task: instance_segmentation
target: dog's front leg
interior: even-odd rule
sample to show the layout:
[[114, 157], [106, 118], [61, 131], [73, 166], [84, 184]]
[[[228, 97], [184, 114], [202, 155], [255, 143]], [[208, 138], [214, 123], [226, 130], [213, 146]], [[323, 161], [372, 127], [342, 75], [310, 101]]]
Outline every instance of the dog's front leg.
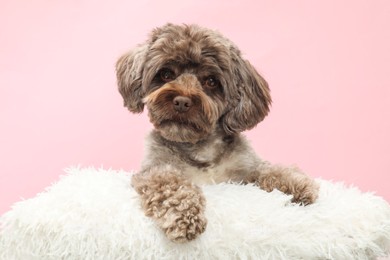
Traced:
[[193, 184], [182, 176], [179, 171], [170, 167], [153, 167], [133, 176], [132, 179], [132, 184], [136, 191], [140, 194], [142, 206], [145, 211], [146, 216], [153, 218], [169, 239], [175, 242], [184, 242], [195, 239], [199, 235], [206, 229], [207, 222], [204, 216], [205, 206], [205, 199], [199, 187]]
[[290, 167], [286, 167], [277, 165], [273, 165], [267, 162], [265, 162], [257, 167], [256, 171], [248, 175], [245, 182], [250, 183], [250, 182], [254, 183], [264, 190], [269, 192], [276, 189], [284, 193], [293, 195], [292, 202], [299, 203], [306, 205], [314, 203], [318, 196], [319, 190], [319, 185], [312, 179], [303, 173], [298, 168]]

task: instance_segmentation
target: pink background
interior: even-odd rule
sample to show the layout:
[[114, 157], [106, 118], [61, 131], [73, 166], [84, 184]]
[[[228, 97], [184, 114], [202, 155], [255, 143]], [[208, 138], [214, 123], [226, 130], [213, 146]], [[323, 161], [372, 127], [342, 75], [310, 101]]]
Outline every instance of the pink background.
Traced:
[[354, 184], [364, 191], [375, 191], [390, 201], [389, 177], [390, 167], [390, 1], [369, 1], [243, 1], [205, 1], [201, 0], [183, 1], [104, 1], [86, 0], [52, 1], [46, 0], [4, 1], [0, 3], [0, 210], [1, 215], [16, 201], [33, 196], [55, 181], [63, 173], [62, 169], [72, 165], [91, 166], [127, 170], [138, 169], [142, 157], [144, 135], [151, 127], [145, 114], [133, 115], [122, 107], [122, 100], [116, 89], [114, 66], [117, 58], [128, 49], [145, 40], [150, 29], [168, 22], [181, 23], [195, 23], [218, 30], [233, 40], [268, 81], [271, 87], [274, 103], [270, 114], [263, 123], [247, 134], [258, 153], [273, 162], [298, 165], [312, 176]]

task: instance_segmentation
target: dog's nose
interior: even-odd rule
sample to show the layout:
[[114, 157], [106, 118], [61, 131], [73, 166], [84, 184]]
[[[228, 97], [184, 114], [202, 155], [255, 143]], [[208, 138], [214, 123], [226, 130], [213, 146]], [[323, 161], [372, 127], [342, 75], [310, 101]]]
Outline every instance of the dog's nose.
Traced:
[[190, 98], [182, 96], [178, 96], [173, 99], [173, 104], [176, 111], [181, 112], [187, 112], [190, 108], [192, 106], [192, 102]]

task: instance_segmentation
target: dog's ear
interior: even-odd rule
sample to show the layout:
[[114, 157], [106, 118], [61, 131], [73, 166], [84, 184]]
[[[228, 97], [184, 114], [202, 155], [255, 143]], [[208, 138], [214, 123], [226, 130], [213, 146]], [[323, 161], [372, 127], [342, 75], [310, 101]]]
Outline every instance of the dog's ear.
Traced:
[[232, 105], [222, 119], [222, 125], [226, 132], [231, 133], [237, 133], [242, 131], [251, 129], [264, 119], [269, 112], [269, 108], [272, 102], [269, 89], [268, 84], [263, 77], [261, 77], [254, 67], [247, 61], [242, 59], [239, 54], [237, 54], [232, 56], [232, 63], [231, 72], [233, 75], [232, 83], [235, 86], [231, 86], [234, 91], [232, 95], [233, 100]]
[[128, 108], [131, 112], [138, 113], [143, 112], [144, 105], [142, 101], [144, 94], [142, 88], [142, 82], [144, 66], [146, 55], [148, 48], [148, 44], [144, 44], [139, 46], [125, 54], [120, 57], [116, 64], [116, 73], [117, 77], [118, 89], [124, 100], [124, 106]]

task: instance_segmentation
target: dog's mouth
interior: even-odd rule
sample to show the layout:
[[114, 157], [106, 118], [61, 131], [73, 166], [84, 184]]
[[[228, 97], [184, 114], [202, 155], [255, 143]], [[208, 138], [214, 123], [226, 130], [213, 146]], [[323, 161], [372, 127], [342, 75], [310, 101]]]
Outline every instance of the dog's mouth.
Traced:
[[[216, 107], [212, 101], [204, 94], [196, 92], [191, 95], [185, 95], [181, 93], [174, 92], [174, 96], [170, 95], [169, 85], [151, 93], [144, 101], [148, 109], [148, 114], [151, 122], [159, 133], [166, 139], [171, 141], [195, 143], [207, 137], [212, 132], [216, 125], [217, 121], [214, 117]], [[190, 97], [191, 103], [188, 107], [177, 107], [181, 102], [176, 103], [172, 101], [176, 97]], [[177, 91], [176, 87], [173, 91]]]
[[175, 126], [181, 128], [185, 128], [189, 130], [196, 131], [203, 131], [203, 128], [196, 124], [190, 121], [185, 120], [180, 120], [164, 119], [166, 120], [162, 120], [159, 124], [160, 127], [166, 127]]
[[165, 139], [176, 142], [195, 143], [204, 138], [212, 131], [213, 125], [204, 125], [188, 120], [183, 120], [166, 119], [154, 124], [156, 129]]

